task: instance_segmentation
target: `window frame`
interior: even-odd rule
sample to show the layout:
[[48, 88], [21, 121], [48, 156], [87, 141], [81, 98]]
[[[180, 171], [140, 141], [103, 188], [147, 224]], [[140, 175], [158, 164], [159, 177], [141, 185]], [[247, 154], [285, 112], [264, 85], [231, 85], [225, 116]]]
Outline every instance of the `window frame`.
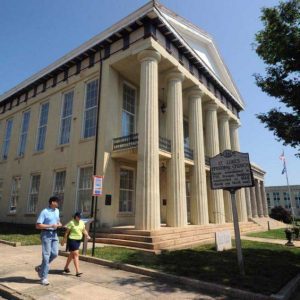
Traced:
[[[96, 78], [90, 79], [85, 82], [84, 95], [83, 115], [83, 119], [81, 133], [81, 138], [84, 139], [90, 139], [95, 137], [97, 130], [97, 112], [99, 96], [99, 86], [100, 82], [98, 77]], [[95, 135], [86, 137], [85, 136], [86, 111], [94, 109], [95, 107], [96, 111], [96, 118], [95, 131]], [[86, 109], [87, 95], [87, 90], [88, 84], [93, 82], [96, 81], [97, 81], [97, 97], [96, 106], [91, 107], [88, 109]]]
[[[46, 138], [47, 134], [48, 121], [49, 117], [50, 103], [50, 101], [46, 101], [40, 104], [39, 115], [39, 121], [37, 131], [35, 146], [35, 150], [36, 152], [40, 152], [44, 151], [45, 147]], [[43, 125], [41, 126], [42, 111], [42, 107], [48, 104], [47, 118], [47, 122]], [[38, 149], [39, 143], [40, 145], [39, 140], [40, 135], [39, 133], [41, 128], [45, 128], [43, 127], [47, 128], [45, 130], [45, 136], [43, 146], [41, 149]]]
[[[66, 181], [67, 175], [67, 170], [65, 169], [57, 169], [59, 170], [54, 170], [53, 184], [52, 193], [54, 196], [58, 196], [60, 200], [59, 207], [60, 211], [63, 211], [64, 206], [65, 194]], [[56, 182], [57, 174], [64, 172], [65, 172], [64, 182], [63, 189], [62, 191], [56, 192], [55, 187], [56, 189]], [[63, 199], [61, 199], [61, 195], [63, 190]]]
[[[121, 215], [134, 215], [135, 211], [136, 195], [136, 172], [135, 168], [123, 165], [121, 165], [119, 169], [119, 188], [118, 193], [119, 191], [118, 208], [118, 214]], [[131, 205], [132, 209], [131, 211], [125, 210], [127, 211], [121, 211], [120, 209], [121, 193], [121, 171], [122, 169], [132, 171], [133, 173], [133, 188], [132, 190], [128, 189], [122, 189], [122, 190], [127, 191], [132, 191], [133, 196], [132, 203]]]
[[[12, 214], [16, 214], [17, 210], [18, 202], [20, 196], [21, 184], [22, 177], [20, 176], [13, 176], [12, 179], [11, 185], [11, 189], [9, 203], [9, 213]], [[11, 209], [12, 205], [13, 196], [14, 197], [16, 197], [15, 204], [15, 209], [13, 210]], [[12, 183], [16, 183], [16, 188], [14, 191], [14, 184]]]
[[[79, 206], [79, 192], [84, 189], [79, 189], [80, 181], [80, 173], [81, 169], [87, 168], [91, 168], [92, 170], [91, 175], [91, 190], [92, 192], [93, 186], [92, 186], [93, 166], [91, 165], [81, 165], [83, 166], [78, 166], [77, 175], [76, 195], [76, 203], [75, 208], [76, 210], [80, 210], [81, 208]], [[90, 211], [86, 212], [82, 211], [82, 213], [85, 217], [85, 215], [90, 215], [91, 209], [93, 207], [90, 207]], [[91, 192], [91, 197], [92, 197], [92, 193]]]
[[[35, 214], [37, 212], [37, 208], [39, 199], [40, 186], [41, 182], [41, 173], [32, 173], [30, 176], [30, 183], [28, 195], [27, 204], [27, 210], [26, 210], [28, 214]], [[39, 177], [39, 180], [37, 189], [37, 193], [32, 193], [32, 187], [33, 189], [32, 183], [33, 185], [33, 178], [35, 177]], [[34, 196], [37, 195], [37, 197], [35, 205], [35, 209], [34, 211], [30, 211], [29, 209], [31, 202], [32, 196]]]
[[[22, 120], [20, 129], [20, 133], [19, 138], [17, 152], [17, 157], [24, 157], [26, 149], [27, 139], [29, 130], [31, 114], [31, 109], [24, 111], [22, 115]], [[25, 132], [23, 132], [24, 128], [25, 114], [29, 114], [28, 118], [27, 131]], [[22, 148], [21, 150], [22, 145], [24, 148], [22, 152], [21, 153]], [[22, 139], [24, 138], [24, 142], [22, 144]], [[25, 136], [25, 139], [24, 137]]]
[[[137, 97], [138, 99], [137, 91], [137, 87], [126, 81], [123, 81], [122, 84], [122, 93], [121, 112], [121, 136], [125, 136], [129, 134], [123, 134], [123, 112], [125, 112], [131, 115], [133, 115], [134, 120], [133, 125], [134, 125], [133, 132], [128, 135], [135, 134], [137, 130]], [[128, 111], [123, 108], [124, 104], [124, 86], [126, 86], [135, 91], [134, 108], [134, 114]]]
[[[58, 138], [58, 144], [59, 146], [66, 145], [70, 143], [72, 128], [72, 120], [74, 104], [74, 96], [75, 94], [74, 89], [72, 89], [67, 91], [62, 94], [61, 108], [60, 119], [59, 133]], [[70, 119], [70, 128], [68, 134], [68, 142], [64, 143], [61, 142], [62, 136], [62, 129], [63, 121], [67, 119]], [[71, 114], [66, 117], [63, 116], [64, 110], [64, 104], [66, 100], [66, 95], [70, 94], [71, 92], [72, 94], [72, 101]]]
[[[1, 158], [2, 160], [6, 160], [8, 159], [10, 143], [13, 129], [14, 118], [13, 117], [6, 119], [6, 125], [4, 133], [4, 135], [1, 152]], [[8, 132], [8, 123], [11, 122], [10, 133], [9, 131], [9, 135], [7, 138]], [[4, 153], [4, 149], [7, 153], [5, 155]]]

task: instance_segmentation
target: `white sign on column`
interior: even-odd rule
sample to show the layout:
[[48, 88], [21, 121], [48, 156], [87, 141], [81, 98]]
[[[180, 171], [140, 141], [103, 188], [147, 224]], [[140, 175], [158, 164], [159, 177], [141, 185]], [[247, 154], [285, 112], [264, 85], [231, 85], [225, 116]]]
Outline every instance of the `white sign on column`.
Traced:
[[94, 175], [93, 178], [93, 194], [91, 195], [96, 196], [100, 196], [102, 195], [103, 185], [103, 176], [98, 176]]

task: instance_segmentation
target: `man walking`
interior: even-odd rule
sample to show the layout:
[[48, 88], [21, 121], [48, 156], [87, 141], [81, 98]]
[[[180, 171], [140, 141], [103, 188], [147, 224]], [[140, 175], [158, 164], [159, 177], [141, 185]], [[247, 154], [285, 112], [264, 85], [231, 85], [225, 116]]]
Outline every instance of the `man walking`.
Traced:
[[55, 196], [51, 196], [49, 200], [49, 207], [42, 210], [37, 220], [36, 224], [36, 228], [41, 230], [42, 254], [42, 262], [40, 266], [34, 267], [41, 279], [41, 285], [49, 285], [48, 276], [49, 269], [49, 265], [58, 255], [58, 243], [57, 228], [63, 226], [60, 222], [58, 206], [59, 199]]

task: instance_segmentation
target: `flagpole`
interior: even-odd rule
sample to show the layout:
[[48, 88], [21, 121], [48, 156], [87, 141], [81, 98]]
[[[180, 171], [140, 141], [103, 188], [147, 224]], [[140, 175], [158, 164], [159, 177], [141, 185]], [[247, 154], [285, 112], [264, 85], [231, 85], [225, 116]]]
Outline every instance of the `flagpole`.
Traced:
[[291, 205], [291, 209], [293, 220], [294, 222], [294, 204], [293, 197], [292, 197], [289, 183], [288, 176], [287, 165], [286, 160], [284, 161], [285, 165], [285, 169], [286, 179], [288, 191]]

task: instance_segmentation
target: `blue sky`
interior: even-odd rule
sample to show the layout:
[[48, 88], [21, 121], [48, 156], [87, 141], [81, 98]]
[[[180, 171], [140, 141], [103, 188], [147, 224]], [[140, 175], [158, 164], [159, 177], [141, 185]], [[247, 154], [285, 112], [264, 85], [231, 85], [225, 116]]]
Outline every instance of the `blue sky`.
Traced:
[[[229, 69], [246, 103], [246, 110], [240, 114], [242, 125], [240, 132], [241, 151], [249, 152], [251, 160], [263, 168], [267, 173], [265, 180], [266, 185], [286, 185], [285, 175], [281, 175], [282, 165], [279, 157], [284, 147], [290, 184], [300, 184], [299, 175], [300, 160], [295, 157], [295, 149], [283, 146], [281, 142], [277, 142], [273, 134], [269, 131], [256, 119], [255, 114], [266, 111], [273, 107], [283, 106], [275, 100], [261, 92], [255, 84], [252, 74], [264, 72], [264, 66], [252, 48], [255, 33], [263, 27], [259, 19], [261, 6], [275, 6], [279, 1], [269, 0], [253, 0], [249, 1], [233, 0], [161, 0], [161, 3], [206, 31], [214, 38], [223, 58]], [[0, 0], [0, 95], [33, 74], [121, 19], [147, 2], [146, 0], [66, 0], [62, 1], [54, 0], [28, 0], [24, 1], [14, 0]]]

